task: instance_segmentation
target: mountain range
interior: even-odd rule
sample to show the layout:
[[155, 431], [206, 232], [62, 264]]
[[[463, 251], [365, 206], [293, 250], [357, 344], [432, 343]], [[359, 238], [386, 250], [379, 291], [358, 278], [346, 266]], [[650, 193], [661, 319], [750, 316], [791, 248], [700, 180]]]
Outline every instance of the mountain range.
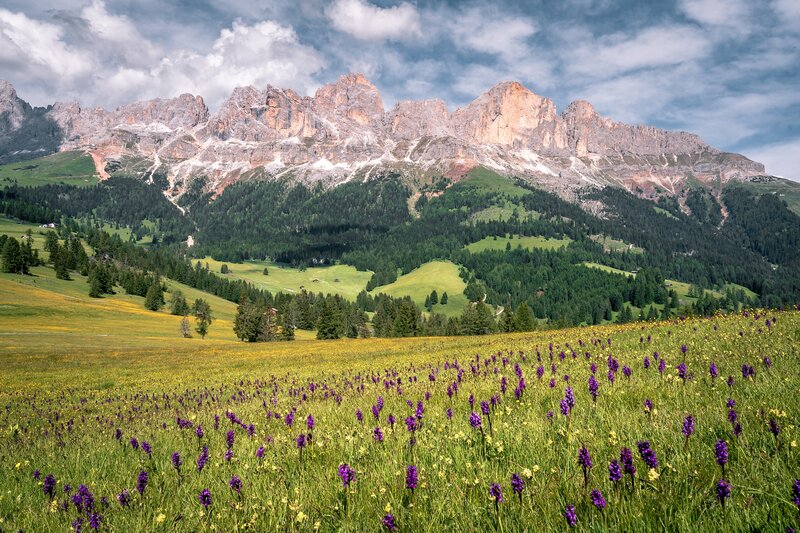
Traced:
[[209, 110], [201, 96], [188, 95], [134, 103], [109, 110], [59, 102], [45, 108], [34, 108], [18, 97], [12, 84], [0, 80], [0, 163], [29, 159], [57, 151], [80, 150], [92, 155], [98, 174], [104, 178], [120, 173], [148, 178], [158, 172], [168, 179], [167, 197], [176, 202], [200, 176], [205, 190], [219, 194], [227, 186], [240, 180], [286, 177], [298, 182], [332, 185], [392, 172], [418, 181], [443, 176], [455, 182], [477, 166], [517, 178], [573, 200], [580, 189], [617, 185], [642, 196], [675, 195], [690, 183], [699, 182], [717, 190], [727, 182], [764, 179], [764, 166], [743, 156], [711, 147], [696, 135], [616, 122], [598, 114], [588, 101], [575, 101], [559, 114], [553, 101], [538, 95], [517, 82], [501, 82], [465, 106], [451, 112], [442, 100], [401, 101], [386, 112], [379, 90], [361, 74], [349, 74], [319, 88], [313, 97], [300, 95], [290, 89], [239, 87], [214, 113]]

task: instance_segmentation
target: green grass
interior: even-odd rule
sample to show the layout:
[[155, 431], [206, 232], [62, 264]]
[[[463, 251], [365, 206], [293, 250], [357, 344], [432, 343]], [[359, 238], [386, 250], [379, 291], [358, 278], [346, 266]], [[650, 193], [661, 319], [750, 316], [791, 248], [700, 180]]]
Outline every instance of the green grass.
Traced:
[[465, 249], [472, 253], [478, 253], [489, 250], [505, 250], [508, 243], [510, 243], [512, 249], [516, 248], [520, 246], [525, 249], [531, 250], [535, 249], [556, 250], [568, 245], [572, 240], [567, 237], [562, 239], [548, 238], [540, 236], [528, 236], [512, 235], [504, 237], [496, 237], [490, 236], [465, 246]]
[[[78, 511], [67, 501], [67, 511], [59, 511], [64, 485], [88, 485], [108, 531], [313, 531], [379, 531], [382, 518], [390, 509], [401, 531], [565, 531], [564, 506], [575, 505], [579, 531], [737, 531], [763, 529], [779, 531], [796, 524], [797, 510], [791, 500], [791, 486], [797, 476], [799, 403], [791, 401], [800, 385], [800, 312], [781, 312], [771, 332], [765, 331], [763, 317], [730, 317], [465, 338], [377, 339], [259, 345], [221, 341], [164, 342], [147, 348], [121, 339], [81, 345], [88, 337], [64, 332], [56, 344], [10, 346], [20, 327], [10, 330], [0, 314], [0, 352], [5, 368], [0, 385], [0, 528], [11, 531], [68, 531]], [[716, 440], [726, 439], [731, 454], [724, 473], [734, 487], [724, 511], [715, 498], [715, 487], [722, 474], [713, 457]], [[608, 461], [619, 458], [621, 447], [632, 448], [637, 474], [614, 485], [608, 478]], [[499, 394], [501, 404], [482, 419], [482, 432], [469, 426], [470, 394], [480, 401]], [[411, 447], [403, 419], [411, 413], [405, 401], [424, 402], [421, 426]], [[545, 379], [536, 380], [537, 350], [545, 361], [552, 342], [557, 387], [549, 387], [549, 360]], [[51, 504], [32, 472], [36, 469], [57, 479], [55, 504]], [[630, 379], [619, 372], [613, 385], [605, 378], [608, 354], [633, 370]], [[635, 445], [647, 439], [658, 457], [659, 469], [649, 472]], [[300, 452], [295, 444], [309, 414], [316, 418], [311, 445]], [[568, 419], [558, 412], [567, 374], [576, 401]], [[733, 397], [744, 432], [734, 439], [724, 403]], [[581, 445], [589, 449], [594, 465], [585, 484], [576, 456]], [[586, 388], [591, 363], [598, 364], [599, 397], [593, 402]], [[668, 364], [662, 377], [654, 364], [645, 371], [641, 360], [657, 351]], [[336, 473], [343, 462], [351, 465], [357, 475], [346, 491]], [[689, 348], [684, 359], [693, 380], [683, 383], [676, 371], [683, 343]], [[590, 505], [589, 490], [601, 489], [609, 505], [602, 512]], [[695, 416], [696, 430], [687, 443], [680, 429], [686, 414]], [[420, 480], [413, 492], [406, 488], [406, 465], [417, 466]], [[501, 483], [505, 499], [497, 507], [488, 497], [489, 483]], [[520, 400], [514, 399], [517, 363], [528, 385]], [[521, 498], [511, 491], [511, 473], [519, 473], [526, 483]], [[200, 444], [208, 447], [210, 459], [200, 473], [196, 467]], [[197, 499], [201, 489], [210, 490], [214, 501], [207, 513]], [[773, 416], [783, 428], [776, 444], [765, 423]], [[457, 393], [450, 400], [445, 389], [458, 379], [457, 359], [464, 374]], [[128, 444], [130, 437], [152, 444], [152, 457]], [[124, 489], [131, 491], [131, 506], [123, 510], [114, 497]], [[224, 417], [227, 410], [254, 429], [253, 436]], [[756, 380], [742, 380], [739, 367], [746, 363], [756, 368]], [[226, 432], [233, 431], [233, 459], [224, 461]], [[143, 496], [134, 490], [141, 469], [149, 473]], [[169, 459], [176, 450], [184, 460], [179, 476]], [[721, 377], [713, 383], [707, 375], [710, 362], [717, 363]], [[240, 496], [228, 487], [234, 474], [244, 482]], [[370, 411], [380, 395], [384, 408], [375, 422]], [[559, 359], [558, 352], [580, 349], [580, 357]], [[402, 380], [402, 396], [382, 379]], [[192, 429], [179, 430], [175, 417], [192, 421]], [[297, 415], [291, 429], [284, 422], [285, 414], [294, 409]], [[376, 425], [384, 431], [382, 444], [372, 437]], [[768, 353], [774, 365], [767, 371], [760, 354]], [[655, 405], [649, 416], [641, 407], [645, 398]], [[193, 429], [202, 424], [206, 435], [198, 442]], [[506, 395], [499, 390], [501, 376], [510, 382]], [[389, 413], [399, 418], [393, 431], [387, 421]], [[473, 374], [468, 363], [477, 355], [480, 362]], [[364, 412], [364, 424], [355, 420], [356, 408]], [[732, 388], [723, 383], [728, 374], [736, 377]], [[99, 504], [101, 495], [110, 499], [107, 509]], [[113, 438], [116, 427], [123, 433], [120, 443]], [[333, 402], [330, 389], [342, 397]]]
[[475, 213], [471, 216], [471, 220], [476, 221], [493, 221], [497, 220], [506, 221], [511, 218], [515, 209], [521, 221], [530, 216], [537, 220], [541, 215], [535, 211], [529, 211], [520, 205], [506, 200], [502, 205], [494, 205], [481, 210]]
[[444, 305], [439, 304], [433, 307], [434, 312], [450, 316], [460, 315], [468, 301], [463, 293], [465, 284], [459, 275], [459, 270], [458, 266], [448, 261], [433, 261], [424, 264], [418, 268], [398, 278], [394, 283], [373, 289], [372, 294], [384, 293], [394, 297], [410, 296], [414, 302], [423, 308], [425, 299], [435, 289], [440, 298], [445, 291], [448, 295], [448, 303]]
[[[33, 267], [31, 277], [0, 273], [0, 327], [5, 343], [13, 338], [12, 347], [18, 348], [23, 345], [45, 349], [75, 342], [87, 348], [122, 345], [145, 348], [163, 345], [200, 342], [200, 339], [184, 339], [180, 337], [180, 317], [170, 315], [166, 308], [159, 312], [145, 310], [143, 297], [125, 294], [123, 289], [116, 287], [116, 294], [97, 299], [89, 297], [87, 279], [73, 272], [71, 281], [58, 280], [50, 267]], [[199, 296], [205, 298], [211, 305], [214, 316], [218, 318], [211, 326], [206, 342], [235, 341], [231, 322], [235, 314], [235, 304], [170, 280], [167, 286], [180, 288], [190, 303]], [[168, 302], [171, 294], [165, 293], [165, 298]]]
[[657, 206], [653, 206], [653, 209], [657, 212], [663, 215], [673, 219], [678, 220], [678, 218], [674, 214], [667, 210]]
[[778, 196], [786, 202], [790, 210], [800, 215], [800, 183], [782, 178], [775, 178], [768, 181], [754, 182], [731, 182], [726, 186], [731, 187], [742, 187], [752, 192], [759, 194], [773, 194]]
[[619, 252], [640, 253], [644, 253], [644, 250], [629, 243], [609, 237], [605, 235], [591, 235], [589, 238], [603, 246], [606, 252]]
[[466, 178], [453, 185], [452, 188], [468, 188], [475, 189], [486, 192], [495, 192], [504, 194], [511, 198], [520, 197], [529, 194], [529, 191], [519, 186], [510, 178], [501, 175], [484, 167], [477, 167], [469, 171]]
[[0, 165], [0, 188], [16, 183], [20, 186], [37, 186], [62, 183], [78, 186], [89, 186], [98, 183], [99, 181], [92, 158], [82, 152], [62, 152], [40, 158], [21, 162]]
[[25, 235], [28, 230], [31, 230], [34, 240], [34, 249], [42, 249], [44, 242], [44, 234], [50, 229], [41, 227], [39, 225], [17, 220], [0, 215], [0, 235], [4, 234], [19, 240]]
[[[696, 298], [688, 296], [691, 284], [675, 280], [665, 279], [665, 285], [668, 290], [675, 290], [681, 303], [684, 304], [696, 301]], [[635, 277], [634, 273], [618, 269], [597, 263], [591, 262], [584, 262], [583, 265], [588, 267], [602, 270], [611, 273], [619, 274], [631, 277]], [[706, 289], [706, 293], [718, 298], [724, 295], [719, 291]], [[747, 290], [748, 297], [755, 294], [743, 287], [733, 284], [728, 285]]]
[[[365, 289], [372, 273], [360, 271], [349, 265], [338, 265], [323, 267], [312, 267], [304, 270], [262, 261], [249, 261], [240, 264], [220, 262], [207, 257], [201, 260], [203, 264], [207, 263], [214, 272], [219, 273], [223, 263], [228, 265], [229, 273], [224, 277], [231, 277], [245, 280], [253, 283], [256, 287], [274, 292], [295, 293], [300, 291], [303, 286], [308, 292], [331, 294], [339, 294], [349, 300], [354, 300], [358, 293]], [[263, 271], [264, 267], [268, 267], [268, 275], [264, 276]]]

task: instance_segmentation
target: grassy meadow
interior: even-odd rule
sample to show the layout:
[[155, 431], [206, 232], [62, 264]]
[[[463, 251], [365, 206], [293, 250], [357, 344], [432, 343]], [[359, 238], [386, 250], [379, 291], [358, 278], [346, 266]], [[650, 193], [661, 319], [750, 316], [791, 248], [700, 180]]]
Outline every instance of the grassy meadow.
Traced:
[[20, 186], [37, 186], [61, 183], [83, 187], [93, 185], [99, 182], [95, 167], [92, 158], [82, 152], [61, 152], [32, 160], [0, 165], [0, 187], [16, 184]]
[[[258, 288], [267, 290], [274, 293], [279, 292], [289, 293], [300, 292], [302, 286], [309, 292], [321, 292], [325, 294], [339, 294], [350, 300], [354, 300], [359, 292], [365, 289], [367, 283], [372, 275], [370, 271], [359, 271], [350, 265], [338, 265], [300, 269], [264, 261], [247, 261], [243, 263], [225, 263], [208, 257], [200, 260], [203, 264], [208, 263], [212, 270], [219, 274], [222, 264], [227, 264], [229, 271], [225, 276], [246, 280]], [[268, 275], [263, 274], [264, 268], [268, 268]]]
[[[577, 531], [725, 530], [782, 530], [799, 522], [792, 491], [800, 455], [797, 443], [800, 312], [790, 311], [655, 323], [608, 326], [482, 337], [317, 341], [252, 345], [218, 338], [186, 341], [118, 336], [107, 344], [93, 341], [91, 333], [65, 332], [48, 340], [51, 348], [2, 335], [0, 345], [4, 371], [0, 394], [5, 409], [0, 416], [0, 530], [63, 531], [80, 522], [86, 532], [94, 522], [101, 531], [380, 531], [419, 531], [568, 530], [565, 509], [574, 508]], [[634, 472], [612, 482], [608, 469], [625, 448], [632, 450]], [[26, 329], [33, 318], [11, 316], [0, 314], [3, 333], [20, 320]], [[728, 443], [724, 472], [714, 453], [719, 440]], [[577, 459], [585, 446], [592, 463], [585, 474]], [[723, 477], [731, 485], [730, 497], [719, 498], [718, 484]], [[694, 417], [694, 430], [687, 439], [682, 431], [687, 414]], [[594, 402], [587, 386], [591, 375], [599, 384]], [[503, 499], [489, 496], [490, 483], [499, 483]], [[604, 507], [590, 497], [593, 490], [601, 491]], [[713, 380], [708, 370], [713, 362], [720, 374]], [[52, 317], [35, 317], [42, 322], [56, 323]], [[650, 443], [641, 454], [637, 443]]]
[[433, 311], [448, 316], [460, 315], [467, 303], [467, 299], [463, 292], [466, 285], [459, 275], [458, 266], [448, 261], [431, 261], [408, 273], [399, 277], [396, 281], [388, 285], [380, 286], [373, 290], [372, 294], [384, 293], [394, 297], [410, 296], [413, 301], [422, 309], [426, 298], [435, 289], [439, 297], [446, 292], [448, 296], [448, 301], [446, 305], [438, 304], [433, 307]]
[[478, 253], [489, 250], [505, 250], [508, 244], [513, 249], [520, 247], [529, 250], [537, 249], [552, 250], [556, 250], [568, 245], [572, 240], [567, 237], [560, 239], [537, 236], [506, 235], [508, 236], [489, 236], [470, 244], [465, 247], [470, 253]]

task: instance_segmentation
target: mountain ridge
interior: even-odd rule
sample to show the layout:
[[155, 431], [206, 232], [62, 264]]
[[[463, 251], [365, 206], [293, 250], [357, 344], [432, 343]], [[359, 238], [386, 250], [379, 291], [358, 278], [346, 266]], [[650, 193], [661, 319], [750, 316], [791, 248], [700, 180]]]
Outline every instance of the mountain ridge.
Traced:
[[[577, 100], [558, 113], [554, 102], [513, 81], [501, 82], [466, 105], [450, 112], [442, 100], [400, 101], [386, 111], [379, 91], [364, 75], [351, 73], [319, 88], [313, 96], [302, 96], [290, 89], [237, 87], [217, 111], [210, 112], [201, 96], [186, 94], [173, 98], [137, 102], [109, 110], [58, 102], [47, 108], [33, 108], [19, 98], [9, 82], [0, 82], [0, 148], [4, 138], [19, 147], [27, 118], [35, 111], [58, 141], [56, 150], [83, 150], [93, 157], [99, 174], [106, 178], [121, 167], [134, 166], [144, 178], [159, 173], [168, 179], [168, 196], [177, 201], [197, 177], [204, 177], [206, 189], [218, 192], [255, 170], [272, 179], [288, 175], [297, 181], [332, 185], [356, 179], [367, 179], [388, 171], [423, 180], [440, 174], [457, 179], [478, 165], [519, 178], [572, 199], [582, 187], [619, 186], [645, 194], [674, 193], [693, 180], [709, 184], [743, 181], [764, 174], [764, 166], [741, 155], [717, 150], [692, 133], [668, 131], [644, 125], [628, 125], [599, 115], [589, 102]], [[15, 156], [24, 159], [27, 154], [23, 150]]]

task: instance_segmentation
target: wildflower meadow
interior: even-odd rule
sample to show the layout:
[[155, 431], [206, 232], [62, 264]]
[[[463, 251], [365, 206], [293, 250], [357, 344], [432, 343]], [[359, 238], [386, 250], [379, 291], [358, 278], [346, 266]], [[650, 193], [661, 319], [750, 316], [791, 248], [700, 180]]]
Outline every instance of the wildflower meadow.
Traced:
[[398, 340], [366, 358], [357, 354], [372, 341], [325, 344], [318, 356], [307, 355], [299, 342], [277, 355], [260, 345], [248, 352], [216, 350], [155, 358], [128, 356], [124, 364], [98, 353], [11, 360], [0, 386], [0, 531], [533, 531], [790, 530], [800, 525], [800, 455], [797, 422], [800, 411], [800, 311], [749, 311], [730, 316], [461, 339]]

